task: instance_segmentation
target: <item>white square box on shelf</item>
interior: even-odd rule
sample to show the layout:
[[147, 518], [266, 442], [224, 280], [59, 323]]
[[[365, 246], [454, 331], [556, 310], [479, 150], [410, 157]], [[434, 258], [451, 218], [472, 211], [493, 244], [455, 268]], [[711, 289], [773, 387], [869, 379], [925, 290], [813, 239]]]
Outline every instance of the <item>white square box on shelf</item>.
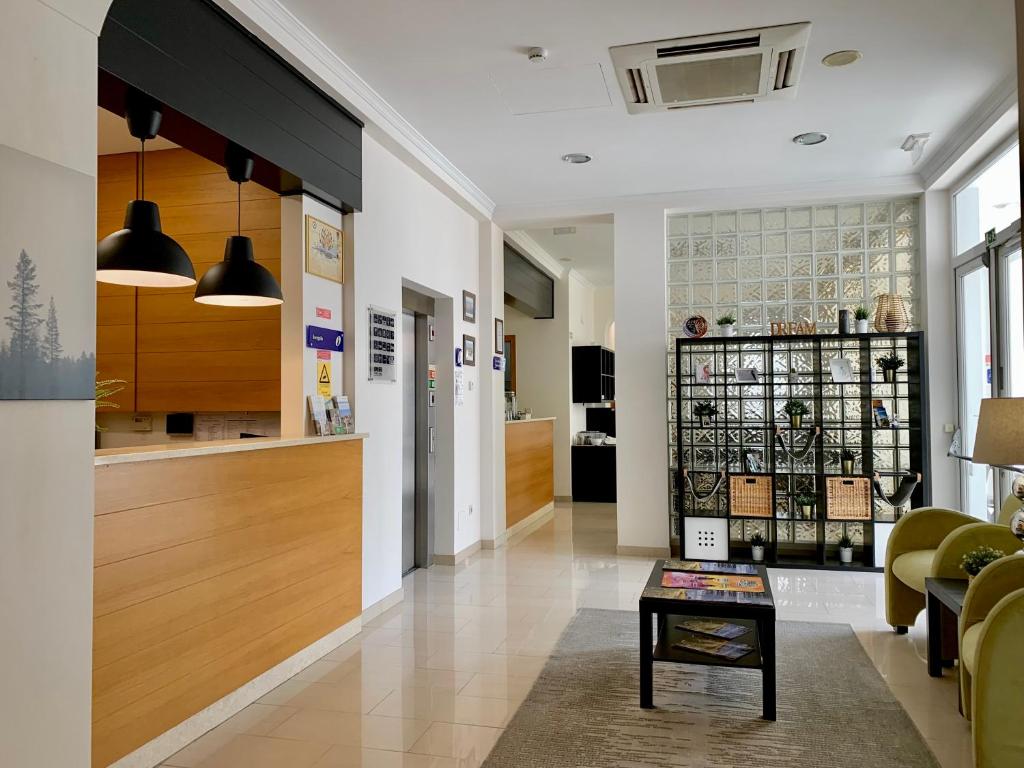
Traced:
[[698, 517], [685, 517], [683, 521], [684, 525], [684, 558], [689, 559], [715, 560], [724, 561], [729, 559], [729, 537], [728, 520], [724, 518]]

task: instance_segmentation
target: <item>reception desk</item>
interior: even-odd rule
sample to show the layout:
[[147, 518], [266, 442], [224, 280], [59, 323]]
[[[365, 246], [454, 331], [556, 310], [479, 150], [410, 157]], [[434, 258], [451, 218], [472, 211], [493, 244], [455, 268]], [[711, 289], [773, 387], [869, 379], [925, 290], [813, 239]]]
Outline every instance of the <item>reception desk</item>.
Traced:
[[361, 615], [362, 434], [324, 438], [239, 440], [97, 452], [95, 463], [95, 535], [93, 691], [93, 766], [107, 766], [234, 692]]
[[505, 437], [506, 489], [506, 530], [509, 530], [554, 503], [554, 427], [555, 419], [551, 417], [506, 422]]

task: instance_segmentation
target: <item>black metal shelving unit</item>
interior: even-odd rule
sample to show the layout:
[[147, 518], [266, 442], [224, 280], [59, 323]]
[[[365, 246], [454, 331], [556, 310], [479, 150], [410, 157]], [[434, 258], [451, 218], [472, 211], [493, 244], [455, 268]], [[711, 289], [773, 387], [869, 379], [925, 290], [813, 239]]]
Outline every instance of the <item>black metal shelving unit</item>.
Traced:
[[[894, 521], [900, 512], [887, 503], [904, 475], [922, 475], [904, 509], [930, 504], [930, 458], [925, 348], [923, 332], [847, 335], [766, 336], [677, 339], [675, 358], [675, 413], [674, 446], [679, 468], [673, 475], [673, 531], [683, 555], [687, 556], [683, 521], [689, 517], [728, 518], [729, 560], [750, 561], [749, 537], [758, 531], [767, 538], [766, 561], [767, 565], [874, 569], [874, 524]], [[830, 519], [825, 479], [841, 474], [840, 454], [845, 448], [856, 453], [854, 476], [872, 478], [879, 472], [883, 497], [871, 490], [871, 519], [853, 521]], [[772, 476], [771, 517], [742, 517], [731, 513], [728, 476], [758, 474]], [[907, 361], [892, 383], [885, 383], [875, 360], [892, 349]], [[802, 399], [811, 409], [800, 428], [792, 428], [782, 408], [788, 398]], [[852, 383], [835, 383], [828, 362], [837, 356], [848, 360], [854, 377]], [[846, 532], [855, 542], [853, 565], [840, 565], [836, 541]], [[715, 403], [719, 413], [709, 425], [693, 415], [693, 404], [707, 399]], [[877, 399], [891, 416], [899, 418], [899, 428], [876, 426], [872, 404]], [[811, 517], [804, 519], [794, 497], [805, 492], [817, 499]], [[736, 380], [737, 367], [757, 370], [758, 383], [741, 383]], [[748, 450], [761, 458], [760, 471], [748, 472], [743, 459]], [[699, 384], [694, 371], [708, 365], [711, 381]], [[681, 471], [686, 468], [694, 494], [688, 490]], [[804, 456], [797, 458], [809, 438], [814, 442]]]

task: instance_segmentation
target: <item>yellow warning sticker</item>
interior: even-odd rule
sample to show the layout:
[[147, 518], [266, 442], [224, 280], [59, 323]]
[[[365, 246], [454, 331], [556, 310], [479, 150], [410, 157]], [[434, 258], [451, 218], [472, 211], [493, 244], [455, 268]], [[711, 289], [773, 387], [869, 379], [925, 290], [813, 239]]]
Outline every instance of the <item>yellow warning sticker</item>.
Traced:
[[332, 396], [331, 375], [331, 362], [328, 360], [317, 360], [317, 389], [319, 396], [328, 397]]

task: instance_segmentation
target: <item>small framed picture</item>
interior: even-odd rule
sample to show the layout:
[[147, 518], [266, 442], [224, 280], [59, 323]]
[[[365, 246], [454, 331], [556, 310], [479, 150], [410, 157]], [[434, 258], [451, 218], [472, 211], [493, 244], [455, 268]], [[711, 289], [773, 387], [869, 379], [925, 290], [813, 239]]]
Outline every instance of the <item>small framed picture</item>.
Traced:
[[707, 363], [702, 364], [698, 363], [694, 365], [694, 378], [695, 384], [710, 384], [712, 376], [711, 365]]
[[495, 318], [494, 323], [494, 345], [493, 349], [495, 355], [504, 355], [504, 342], [503, 319], [499, 318]]
[[765, 468], [764, 455], [762, 450], [748, 449], [743, 451], [743, 459], [744, 471], [749, 474], [765, 473]]
[[343, 234], [342, 230], [307, 214], [306, 219], [306, 236], [305, 243], [306, 249], [305, 272], [339, 283], [344, 283], [343, 246]]
[[736, 379], [737, 383], [755, 384], [759, 383], [756, 369], [750, 368], [736, 368]]
[[463, 362], [465, 366], [475, 366], [475, 337], [468, 335], [463, 335]]
[[476, 321], [476, 297], [474, 293], [463, 290], [463, 321], [475, 323]]
[[829, 360], [829, 367], [833, 383], [850, 383], [854, 382], [854, 377], [851, 364], [849, 360], [845, 358], [833, 358]]

